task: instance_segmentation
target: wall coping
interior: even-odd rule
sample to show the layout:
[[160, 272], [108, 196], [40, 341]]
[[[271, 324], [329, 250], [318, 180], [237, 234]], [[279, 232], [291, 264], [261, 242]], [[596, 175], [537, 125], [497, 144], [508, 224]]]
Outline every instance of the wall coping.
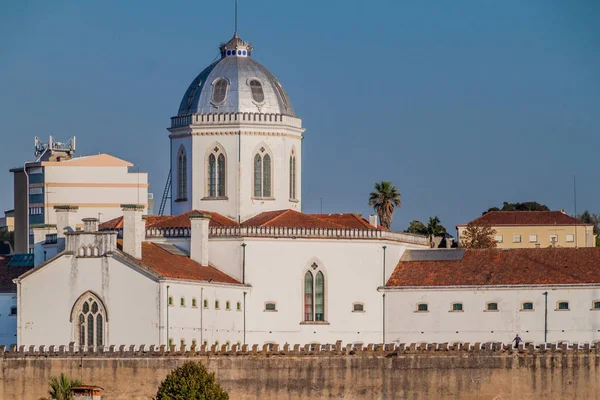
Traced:
[[431, 355], [469, 353], [508, 354], [575, 353], [600, 353], [600, 341], [579, 343], [521, 343], [518, 349], [509, 344], [498, 342], [432, 343], [399, 343], [358, 345], [352, 344], [342, 345], [342, 341], [338, 341], [334, 344], [296, 344], [230, 345], [226, 344], [220, 345], [182, 346], [130, 345], [91, 346], [85, 349], [72, 343], [68, 345], [34, 346], [0, 346], [0, 358], [29, 357], [83, 357], [94, 358], [98, 357], [119, 358], [202, 356], [220, 355], [225, 356], [251, 356], [255, 355], [272, 356], [343, 356], [400, 357], [406, 354], [414, 354]]

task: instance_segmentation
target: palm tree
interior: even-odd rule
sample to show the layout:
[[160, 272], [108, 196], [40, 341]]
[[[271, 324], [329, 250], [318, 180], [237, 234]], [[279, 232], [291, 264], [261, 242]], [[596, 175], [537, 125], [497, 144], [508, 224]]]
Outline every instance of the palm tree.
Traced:
[[441, 226], [440, 219], [436, 216], [428, 218], [430, 219], [429, 220], [426, 230], [427, 228], [427, 233], [430, 235], [437, 236], [446, 233], [446, 229], [442, 224]]
[[400, 197], [401, 195], [398, 191], [396, 186], [392, 186], [392, 183], [387, 181], [383, 181], [380, 183], [375, 183], [375, 191], [370, 193], [369, 204], [377, 213], [381, 222], [381, 225], [388, 229], [390, 228], [395, 207], [401, 207], [401, 202]]
[[50, 388], [51, 388], [48, 393], [51, 399], [62, 400], [68, 400], [72, 399], [71, 388], [76, 386], [80, 386], [81, 382], [76, 379], [72, 380], [63, 373], [61, 373], [59, 377], [52, 377], [49, 382]]

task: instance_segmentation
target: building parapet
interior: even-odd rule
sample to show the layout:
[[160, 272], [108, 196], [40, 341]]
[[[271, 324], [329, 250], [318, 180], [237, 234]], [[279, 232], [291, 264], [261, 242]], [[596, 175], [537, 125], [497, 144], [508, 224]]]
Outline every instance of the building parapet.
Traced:
[[68, 345], [34, 346], [20, 346], [12, 345], [8, 348], [4, 345], [0, 346], [0, 357], [6, 358], [25, 357], [97, 357], [116, 358], [125, 357], [190, 356], [202, 356], [215, 355], [238, 356], [267, 355], [272, 356], [347, 356], [398, 357], [408, 354], [478, 353], [482, 352], [493, 353], [523, 354], [546, 353], [600, 353], [600, 341], [579, 343], [520, 343], [517, 349], [510, 344], [498, 342], [448, 343], [400, 343], [378, 344], [372, 343], [367, 345], [357, 344], [349, 344], [343, 345], [341, 339], [333, 344], [267, 344], [260, 345], [234, 344], [190, 346], [143, 345], [118, 345], [81, 347], [72, 342]]
[[208, 114], [193, 114], [171, 117], [171, 128], [176, 128], [191, 125], [223, 125], [239, 123], [243, 123], [265, 125], [273, 124], [274, 125], [288, 125], [297, 128], [302, 128], [302, 120], [299, 118], [281, 114], [249, 113], [212, 113]]
[[[415, 234], [369, 229], [327, 228], [276, 227], [251, 227], [236, 226], [232, 227], [209, 227], [209, 237], [213, 238], [250, 237], [305, 238], [350, 239], [381, 239], [429, 246], [429, 241], [428, 237]], [[146, 238], [169, 237], [190, 237], [190, 229], [185, 227], [180, 228], [172, 227], [167, 228], [155, 227], [151, 227], [146, 230]]]

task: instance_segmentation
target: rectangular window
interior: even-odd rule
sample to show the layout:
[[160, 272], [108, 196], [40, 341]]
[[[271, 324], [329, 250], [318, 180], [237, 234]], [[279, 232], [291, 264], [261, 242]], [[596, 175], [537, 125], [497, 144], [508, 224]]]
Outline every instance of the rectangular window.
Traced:
[[525, 310], [533, 310], [533, 303], [531, 302], [525, 302], [524, 304], [523, 302], [522, 309]]
[[208, 308], [208, 301], [209, 300], [205, 299], [203, 301], [203, 306], [204, 308]]
[[503, 235], [496, 235], [495, 238], [496, 242], [501, 243], [503, 242]]
[[219, 301], [217, 300], [215, 300], [215, 309], [219, 309]]
[[32, 195], [39, 195], [43, 194], [43, 187], [31, 187], [33, 188], [29, 188], [29, 194]]
[[38, 174], [42, 174], [43, 172], [43, 171], [42, 167], [30, 167], [32, 168], [28, 168], [28, 173], [29, 175]]
[[521, 243], [521, 235], [513, 235], [513, 243]]
[[569, 310], [569, 303], [567, 302], [559, 302], [558, 305], [558, 310]]
[[265, 304], [265, 311], [276, 311], [276, 304], [273, 302], [269, 302]]
[[354, 303], [353, 306], [353, 312], [364, 312], [364, 305], [361, 303]]
[[231, 309], [230, 305], [230, 301], [226, 301], [226, 310], [230, 310]]
[[529, 235], [529, 242], [530, 242], [534, 243], [537, 242], [537, 236], [536, 234], [533, 234]]
[[422, 304], [418, 304], [417, 309], [417, 311], [421, 312], [425, 312], [428, 311], [428, 305], [424, 303], [420, 303]]
[[452, 311], [463, 311], [463, 304], [461, 303], [454, 303], [452, 306]]
[[496, 303], [488, 303], [487, 306], [487, 311], [498, 311], [498, 304]]
[[17, 314], [17, 308], [16, 306], [12, 306], [10, 309], [10, 315], [12, 316], [16, 316]]
[[173, 305], [173, 297], [170, 296], [168, 299], [168, 305], [171, 306]]
[[43, 208], [41, 207], [30, 207], [29, 210], [30, 215], [42, 215], [43, 213]]
[[566, 237], [566, 242], [574, 242], [574, 235], [572, 234], [567, 234]]
[[180, 305], [181, 307], [185, 307], [185, 300], [182, 296], [180, 299]]
[[237, 306], [237, 311], [241, 311], [241, 302], [237, 302], [236, 308]]
[[192, 307], [197, 307], [197, 303], [195, 298], [193, 298], [192, 301]]

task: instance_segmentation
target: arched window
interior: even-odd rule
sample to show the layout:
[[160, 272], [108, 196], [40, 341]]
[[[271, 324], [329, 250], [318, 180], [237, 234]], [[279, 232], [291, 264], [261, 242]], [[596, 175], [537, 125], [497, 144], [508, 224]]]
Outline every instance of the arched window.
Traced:
[[226, 157], [223, 149], [219, 144], [215, 144], [211, 149], [207, 159], [207, 189], [206, 196], [211, 198], [226, 197]]
[[105, 344], [106, 331], [105, 327], [106, 319], [106, 311], [102, 302], [97, 296], [90, 292], [87, 292], [78, 299], [73, 308], [71, 319], [74, 325], [75, 336], [79, 346], [85, 347], [90, 346], [100, 346]]
[[304, 276], [304, 321], [325, 321], [325, 277], [320, 267], [317, 263], [313, 263], [308, 271], [307, 270]]
[[297, 199], [296, 194], [296, 157], [295, 152], [293, 149], [289, 160], [289, 185], [290, 183], [289, 193], [290, 199], [295, 200]]
[[265, 198], [272, 197], [272, 171], [271, 156], [266, 151], [265, 147], [261, 147], [260, 151], [254, 156], [254, 197], [260, 198], [267, 197]]
[[262, 103], [264, 100], [264, 94], [262, 86], [260, 82], [256, 79], [252, 79], [249, 83], [253, 100], [258, 103]]
[[182, 145], [179, 151], [178, 155], [177, 182], [177, 200], [187, 200], [187, 159], [185, 149]]
[[224, 78], [219, 78], [214, 84], [213, 90], [212, 99], [213, 104], [218, 105], [222, 104], [225, 100], [227, 92], [228, 85], [227, 80], [223, 79]]

